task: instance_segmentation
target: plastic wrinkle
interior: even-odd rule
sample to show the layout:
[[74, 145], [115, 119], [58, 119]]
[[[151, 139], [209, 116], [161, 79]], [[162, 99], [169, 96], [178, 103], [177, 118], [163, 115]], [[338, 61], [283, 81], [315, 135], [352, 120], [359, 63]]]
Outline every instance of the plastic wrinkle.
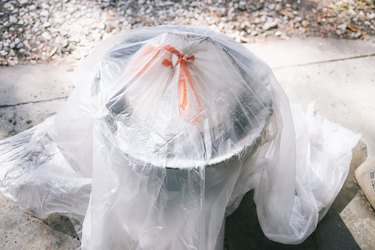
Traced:
[[42, 219], [58, 212], [78, 222], [77, 227], [82, 249], [140, 249], [144, 250], [185, 249], [223, 249], [225, 218], [237, 208], [246, 192], [253, 189], [259, 222], [264, 233], [271, 240], [287, 244], [299, 244], [309, 236], [326, 213], [340, 190], [347, 176], [352, 156], [352, 149], [360, 139], [359, 135], [314, 114], [313, 103], [305, 112], [297, 105], [290, 106], [289, 101], [267, 65], [258, 59], [246, 48], [225, 36], [206, 29], [187, 26], [162, 26], [139, 29], [118, 35], [104, 42], [83, 62], [76, 78], [77, 88], [57, 114], [39, 125], [0, 142], [0, 191], [24, 210]]

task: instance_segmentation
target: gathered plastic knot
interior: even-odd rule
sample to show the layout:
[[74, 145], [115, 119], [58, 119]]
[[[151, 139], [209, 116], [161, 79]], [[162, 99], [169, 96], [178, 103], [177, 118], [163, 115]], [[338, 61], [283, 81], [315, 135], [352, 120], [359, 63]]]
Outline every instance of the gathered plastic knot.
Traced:
[[[196, 56], [192, 55], [185, 55], [172, 46], [168, 45], [160, 46], [156, 47], [149, 44], [144, 50], [141, 56], [145, 56], [153, 52], [153, 55], [147, 62], [138, 72], [137, 77], [143, 74], [151, 65], [157, 58], [163, 49], [171, 53], [169, 58], [164, 58], [162, 62], [162, 66], [169, 67], [176, 69], [179, 65], [178, 86], [178, 95], [179, 111], [181, 116], [186, 120], [190, 120], [188, 115], [189, 111], [188, 110], [189, 104], [187, 88], [188, 84], [191, 89], [200, 112], [201, 108], [201, 104], [200, 99], [191, 75], [189, 68], [189, 63], [194, 62]], [[178, 57], [174, 65], [172, 59], [173, 55]], [[199, 120], [199, 113], [196, 118], [191, 120], [195, 123]]]

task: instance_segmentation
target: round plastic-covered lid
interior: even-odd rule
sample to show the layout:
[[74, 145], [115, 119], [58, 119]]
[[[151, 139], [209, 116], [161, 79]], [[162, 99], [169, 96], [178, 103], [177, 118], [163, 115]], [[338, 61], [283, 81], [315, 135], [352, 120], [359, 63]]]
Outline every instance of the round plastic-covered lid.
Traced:
[[111, 93], [106, 104], [109, 114], [106, 119], [110, 133], [118, 147], [126, 154], [137, 160], [159, 166], [183, 167], [214, 164], [240, 153], [254, 145], [265, 127], [272, 112], [272, 102], [269, 83], [257, 69], [257, 60], [244, 48], [234, 43], [237, 47], [232, 49], [230, 39], [218, 34], [213, 35], [202, 34], [201, 29], [172, 29], [155, 28], [151, 36], [134, 34], [112, 49], [104, 58], [100, 71], [97, 89], [111, 86]]

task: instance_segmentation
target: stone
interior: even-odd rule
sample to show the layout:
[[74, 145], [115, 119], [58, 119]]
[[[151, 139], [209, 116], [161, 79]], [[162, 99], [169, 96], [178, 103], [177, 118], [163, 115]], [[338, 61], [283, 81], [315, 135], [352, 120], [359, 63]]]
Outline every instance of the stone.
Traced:
[[270, 10], [274, 10], [275, 8], [275, 4], [272, 3], [270, 4], [266, 7]]
[[57, 51], [57, 47], [56, 46], [54, 47], [53, 48], [48, 54], [48, 56], [49, 58], [53, 56], [53, 54], [54, 56]]
[[293, 12], [286, 10], [281, 10], [280, 13], [285, 16], [286, 16], [291, 19], [294, 19], [295, 15], [294, 16]]
[[9, 47], [6, 51], [8, 52], [8, 60], [11, 56], [12, 57], [16, 56], [16, 54], [14, 50], [13, 49], [9, 49]]
[[278, 22], [276, 21], [269, 21], [265, 23], [262, 27], [263, 30], [265, 31], [279, 27], [278, 26]]
[[9, 23], [11, 24], [15, 24], [19, 21], [18, 20], [14, 15], [10, 15], [12, 16], [9, 16]]
[[43, 23], [43, 27], [46, 28], [50, 27], [51, 25], [52, 24], [48, 22], [44, 22], [46, 23]]
[[245, 11], [247, 9], [246, 6], [246, 2], [244, 1], [240, 1], [240, 3], [239, 3], [237, 8], [242, 11]]
[[11, 3], [10, 2], [6, 2], [5, 4], [4, 2], [3, 8], [6, 10], [11, 11], [15, 9], [14, 5]]
[[343, 23], [339, 25], [338, 24], [337, 28], [343, 31], [346, 30], [347, 26], [347, 24], [345, 23]]
[[29, 0], [18, 0], [18, 3], [21, 5], [25, 5], [29, 3]]
[[70, 42], [79, 43], [81, 40], [81, 38], [79, 34], [78, 34], [71, 36], [69, 39]]
[[67, 48], [69, 44], [69, 41], [67, 39], [63, 39], [61, 42], [62, 49], [63, 48]]
[[20, 49], [24, 47], [24, 44], [21, 42], [17, 44], [16, 47], [18, 49]]
[[354, 33], [353, 37], [357, 39], [358, 38], [362, 36], [362, 33], [360, 31], [356, 31], [358, 32]]
[[14, 41], [15, 45], [19, 44], [21, 41], [19, 38], [16, 38]]
[[33, 4], [32, 4], [28, 6], [28, 8], [31, 12], [32, 11], [36, 9], [36, 6]]
[[301, 23], [304, 28], [308, 27], [310, 24], [310, 22], [306, 20], [303, 20], [302, 23]]
[[283, 35], [283, 32], [279, 31], [277, 31], [276, 33], [275, 31], [275, 36], [279, 37]]
[[47, 31], [43, 32], [42, 35], [43, 39], [48, 41], [52, 39], [52, 38], [51, 34]]
[[47, 10], [43, 10], [40, 12], [40, 16], [44, 17], [48, 17], [49, 16], [49, 12]]
[[356, 12], [351, 8], [349, 8], [347, 12], [350, 16], [355, 16], [356, 14]]

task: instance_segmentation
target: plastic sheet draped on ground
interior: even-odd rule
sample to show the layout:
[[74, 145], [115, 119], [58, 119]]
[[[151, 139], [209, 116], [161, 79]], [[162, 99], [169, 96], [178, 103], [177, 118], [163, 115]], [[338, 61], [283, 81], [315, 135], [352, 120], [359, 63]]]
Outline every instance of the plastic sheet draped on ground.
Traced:
[[298, 107], [291, 106], [268, 66], [240, 44], [222, 35], [206, 29], [182, 26], [164, 26], [141, 29], [115, 36], [102, 44], [83, 63], [77, 77], [77, 88], [58, 113], [37, 126], [0, 142], [0, 191], [25, 210], [41, 218], [59, 212], [82, 222], [82, 249], [223, 249], [224, 217], [236, 209], [245, 193], [252, 189], [262, 230], [269, 239], [283, 243], [298, 244], [311, 234], [334, 200], [347, 176], [353, 148], [360, 136], [336, 124], [315, 116], [311, 105], [305, 113]]

